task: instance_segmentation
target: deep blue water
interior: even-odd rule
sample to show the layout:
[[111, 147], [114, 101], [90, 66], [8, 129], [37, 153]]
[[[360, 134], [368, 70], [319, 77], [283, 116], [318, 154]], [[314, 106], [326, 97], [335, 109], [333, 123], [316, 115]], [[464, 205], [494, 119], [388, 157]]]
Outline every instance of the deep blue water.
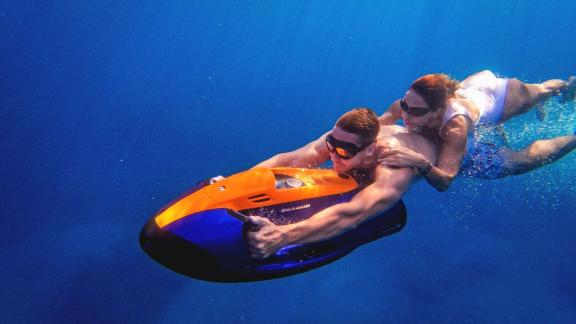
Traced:
[[[176, 274], [153, 262], [138, 246], [138, 232], [145, 221], [166, 203], [204, 177], [239, 172], [278, 152], [294, 149], [327, 131], [342, 112], [356, 106], [368, 106], [380, 113], [406, 90], [413, 79], [425, 73], [446, 72], [459, 79], [483, 69], [533, 82], [576, 74], [576, 4], [572, 1], [423, 1], [40, 1], [0, 1], [0, 221], [2, 227], [0, 317], [4, 323], [295, 323], [299, 322], [376, 323], [563, 323], [576, 322], [575, 197], [576, 153], [530, 174], [496, 181], [459, 179], [448, 192], [438, 193], [425, 183], [417, 183], [405, 197], [410, 219], [404, 231], [361, 248], [340, 261], [308, 273], [277, 280], [245, 284], [208, 284]], [[531, 112], [506, 127], [517, 148], [535, 139], [573, 133], [576, 123], [574, 104], [549, 103], [550, 120], [540, 124]]]

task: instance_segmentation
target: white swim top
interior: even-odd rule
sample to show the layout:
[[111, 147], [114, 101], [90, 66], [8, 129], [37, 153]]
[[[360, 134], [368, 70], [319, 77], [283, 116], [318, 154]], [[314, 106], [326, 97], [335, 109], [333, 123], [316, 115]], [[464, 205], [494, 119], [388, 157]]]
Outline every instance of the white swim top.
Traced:
[[468, 118], [472, 124], [471, 130], [476, 126], [479, 119], [475, 119], [469, 111], [462, 105], [454, 100], [450, 100], [447, 106], [444, 114], [442, 118], [441, 128], [440, 126], [439, 132], [441, 132], [449, 120], [453, 118], [458, 115], [462, 115]]
[[469, 77], [460, 84], [461, 88], [456, 90], [456, 94], [473, 102], [477, 108], [479, 114], [477, 118], [473, 118], [472, 114], [462, 105], [454, 100], [450, 100], [443, 117], [442, 123], [440, 128], [440, 132], [449, 120], [458, 115], [464, 115], [470, 120], [474, 128], [480, 124], [485, 125], [495, 125], [500, 121], [506, 94], [506, 88], [507, 80], [498, 78], [491, 72], [486, 70]]

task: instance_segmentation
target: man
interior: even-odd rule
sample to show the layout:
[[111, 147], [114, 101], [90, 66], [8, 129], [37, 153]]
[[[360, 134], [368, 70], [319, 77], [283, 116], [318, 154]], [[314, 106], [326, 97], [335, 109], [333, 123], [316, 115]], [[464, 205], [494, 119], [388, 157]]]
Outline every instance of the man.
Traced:
[[348, 202], [334, 205], [319, 212], [308, 219], [297, 223], [280, 226], [274, 224], [266, 218], [255, 216], [250, 216], [250, 221], [260, 227], [260, 231], [247, 233], [247, 241], [253, 258], [265, 258], [273, 254], [279, 249], [287, 245], [315, 242], [328, 239], [352, 229], [364, 221], [385, 211], [396, 203], [407, 190], [410, 184], [419, 174], [418, 170], [411, 168], [393, 168], [378, 164], [377, 159], [379, 152], [392, 148], [400, 148], [404, 147], [420, 152], [431, 161], [435, 161], [436, 157], [432, 143], [422, 136], [410, 133], [402, 126], [380, 126], [377, 115], [371, 110], [366, 108], [357, 108], [346, 113], [339, 118], [331, 132], [326, 133], [316, 140], [297, 150], [277, 155], [257, 165], [256, 167], [316, 167], [331, 159], [337, 172], [348, 172], [358, 180], [362, 189]]

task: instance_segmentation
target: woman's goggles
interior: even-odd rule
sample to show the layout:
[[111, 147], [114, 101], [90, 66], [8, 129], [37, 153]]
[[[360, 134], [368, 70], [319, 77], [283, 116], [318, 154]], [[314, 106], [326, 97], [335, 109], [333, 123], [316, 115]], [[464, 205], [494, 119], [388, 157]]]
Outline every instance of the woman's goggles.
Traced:
[[364, 144], [360, 146], [356, 146], [355, 144], [347, 142], [337, 140], [330, 134], [326, 136], [326, 146], [328, 150], [332, 153], [334, 153], [343, 159], [349, 159], [353, 158], [356, 154], [366, 148], [370, 143]]
[[420, 117], [425, 115], [431, 111], [433, 111], [429, 109], [424, 107], [410, 106], [406, 103], [404, 99], [400, 99], [400, 106], [402, 110], [411, 115], [416, 117]]

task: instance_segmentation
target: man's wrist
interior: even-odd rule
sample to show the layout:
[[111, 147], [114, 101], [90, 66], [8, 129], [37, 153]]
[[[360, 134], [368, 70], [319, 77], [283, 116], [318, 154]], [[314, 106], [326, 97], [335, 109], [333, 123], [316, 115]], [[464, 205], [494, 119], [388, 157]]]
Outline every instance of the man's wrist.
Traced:
[[294, 223], [292, 224], [282, 225], [279, 230], [283, 233], [284, 243], [285, 245], [296, 244], [298, 231], [297, 224], [299, 223]]

